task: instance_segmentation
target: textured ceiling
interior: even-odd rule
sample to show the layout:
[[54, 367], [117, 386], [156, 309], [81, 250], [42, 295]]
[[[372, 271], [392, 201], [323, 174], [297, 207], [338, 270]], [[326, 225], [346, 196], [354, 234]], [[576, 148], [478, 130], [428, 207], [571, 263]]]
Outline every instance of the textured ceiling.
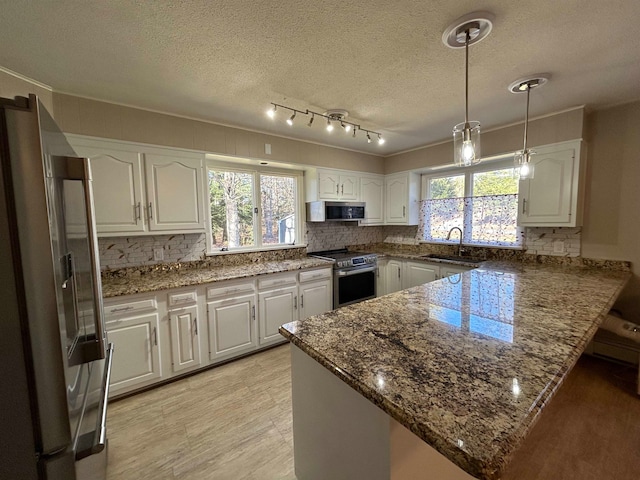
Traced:
[[[532, 117], [584, 104], [595, 109], [640, 98], [640, 43], [634, 39], [640, 14], [639, 0], [540, 0], [533, 2], [494, 0], [422, 0], [350, 2], [329, 0], [229, 1], [182, 1], [78, 0], [34, 1], [0, 0], [0, 65], [52, 86], [54, 90], [283, 135], [373, 153], [388, 154], [450, 138], [451, 126], [464, 120], [464, 50], [447, 49], [441, 42], [442, 31], [459, 16], [481, 9], [495, 14], [493, 33], [470, 49], [470, 119], [480, 121], [485, 129], [523, 120], [525, 97], [507, 92], [509, 82], [529, 74], [550, 72], [551, 82], [531, 94]], [[264, 113], [272, 101], [304, 110], [347, 109], [351, 120], [369, 129], [382, 132], [388, 141], [382, 146], [335, 131], [329, 135], [318, 121], [309, 129], [302, 120], [289, 127], [283, 114], [271, 121]]]

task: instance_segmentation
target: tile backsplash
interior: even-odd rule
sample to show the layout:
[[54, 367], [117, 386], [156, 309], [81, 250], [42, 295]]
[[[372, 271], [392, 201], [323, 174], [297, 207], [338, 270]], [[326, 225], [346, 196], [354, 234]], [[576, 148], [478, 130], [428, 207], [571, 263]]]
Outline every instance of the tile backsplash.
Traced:
[[[205, 234], [175, 234], [164, 235], [98, 238], [101, 269], [116, 269], [136, 266], [195, 261], [205, 259], [206, 241]], [[418, 226], [381, 226], [363, 227], [339, 222], [327, 223], [305, 223], [305, 229], [307, 248], [308, 252], [342, 248], [351, 245], [362, 245], [382, 243], [408, 245], [419, 245]], [[537, 227], [525, 229], [526, 254], [576, 257], [580, 256], [581, 228]], [[154, 260], [154, 250], [159, 248], [163, 249], [163, 260]], [[563, 242], [562, 252], [554, 253], [554, 247], [561, 247], [557, 242]]]
[[[98, 238], [98, 244], [101, 269], [113, 269], [144, 265], [152, 265], [160, 263], [173, 263], [199, 260], [203, 258], [206, 248], [206, 241], [205, 234], [183, 234]], [[154, 260], [154, 249], [163, 248], [163, 260], [159, 261]]]

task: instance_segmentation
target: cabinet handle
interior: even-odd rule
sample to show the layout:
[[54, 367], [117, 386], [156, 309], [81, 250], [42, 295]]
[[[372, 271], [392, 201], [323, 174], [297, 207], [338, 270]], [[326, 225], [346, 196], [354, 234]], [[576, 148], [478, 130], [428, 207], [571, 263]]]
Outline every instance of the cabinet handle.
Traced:
[[131, 310], [135, 307], [131, 306], [129, 306], [125, 307], [115, 308], [111, 310], [111, 314], [112, 313], [120, 312], [125, 311]]
[[193, 322], [195, 335], [198, 335], [198, 329], [197, 318], [198, 317], [194, 318]]
[[403, 206], [403, 218], [405, 217], [406, 213], [406, 206]]
[[139, 202], [135, 205], [134, 206], [134, 216], [136, 223], [137, 224], [140, 219], [141, 221], [141, 203]]
[[252, 306], [252, 319], [254, 322], [256, 318], [255, 307], [256, 306]]
[[152, 202], [149, 202], [148, 207], [148, 218], [150, 221], [153, 217], [152, 216]]
[[186, 302], [193, 301], [193, 298], [191, 297], [185, 297], [183, 298], [174, 299], [173, 301], [173, 305], [174, 305]]
[[297, 309], [297, 296], [294, 296], [294, 309]]
[[341, 187], [341, 194], [344, 195], [344, 184], [342, 184]]
[[398, 277], [400, 280], [401, 276], [401, 271], [402, 270], [398, 269]]
[[304, 296], [305, 295], [301, 294], [300, 299], [300, 306], [302, 309], [304, 305], [303, 304]]
[[156, 346], [158, 345], [157, 336], [157, 327], [154, 327], [153, 329], [154, 345]]
[[522, 208], [522, 212], [523, 214], [525, 213], [526, 199], [527, 198], [523, 198]]
[[340, 186], [341, 185], [337, 184], [336, 189], [336, 195], [339, 195], [339, 190]]

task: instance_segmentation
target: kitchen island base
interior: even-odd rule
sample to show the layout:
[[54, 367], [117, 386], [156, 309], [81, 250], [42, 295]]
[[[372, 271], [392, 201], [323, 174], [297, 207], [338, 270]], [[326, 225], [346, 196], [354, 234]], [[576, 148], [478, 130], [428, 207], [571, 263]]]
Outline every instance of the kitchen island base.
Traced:
[[329, 371], [297, 347], [292, 344], [292, 396], [295, 472], [298, 480], [332, 480], [363, 478], [371, 480], [470, 480], [474, 478], [454, 464]]

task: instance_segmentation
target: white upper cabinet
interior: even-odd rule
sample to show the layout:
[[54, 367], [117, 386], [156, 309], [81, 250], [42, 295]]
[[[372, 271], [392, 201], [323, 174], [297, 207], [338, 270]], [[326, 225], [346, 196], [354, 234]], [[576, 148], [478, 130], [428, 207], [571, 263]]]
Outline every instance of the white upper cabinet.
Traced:
[[149, 229], [153, 231], [174, 231], [204, 230], [205, 226], [204, 209], [202, 198], [202, 174], [203, 170], [202, 157], [198, 155], [188, 156], [145, 154], [145, 168], [148, 198], [147, 213], [149, 224]]
[[365, 202], [365, 219], [359, 222], [360, 225], [382, 225], [384, 222], [384, 177], [380, 175], [376, 176], [362, 176], [360, 179], [360, 201]]
[[206, 224], [205, 211], [203, 155], [170, 148], [156, 147], [68, 135], [69, 141], [78, 154], [90, 159], [97, 231], [100, 236], [130, 235], [181, 231], [186, 232], [203, 232]]
[[306, 201], [327, 200], [350, 201], [357, 201], [359, 198], [359, 187], [360, 177], [358, 173], [352, 172], [322, 169], [315, 169], [308, 171], [305, 176]]
[[329, 170], [318, 170], [319, 199], [330, 200], [358, 200], [358, 176]]
[[420, 178], [418, 174], [409, 172], [391, 175], [385, 177], [385, 224], [394, 225], [417, 225], [419, 217], [419, 206]]
[[584, 170], [581, 160], [581, 141], [573, 141], [544, 147], [536, 148], [537, 154], [532, 157], [532, 162], [534, 166], [534, 178], [520, 181], [518, 201], [518, 225], [525, 226], [556, 226], [573, 227], [582, 225], [582, 193]]

